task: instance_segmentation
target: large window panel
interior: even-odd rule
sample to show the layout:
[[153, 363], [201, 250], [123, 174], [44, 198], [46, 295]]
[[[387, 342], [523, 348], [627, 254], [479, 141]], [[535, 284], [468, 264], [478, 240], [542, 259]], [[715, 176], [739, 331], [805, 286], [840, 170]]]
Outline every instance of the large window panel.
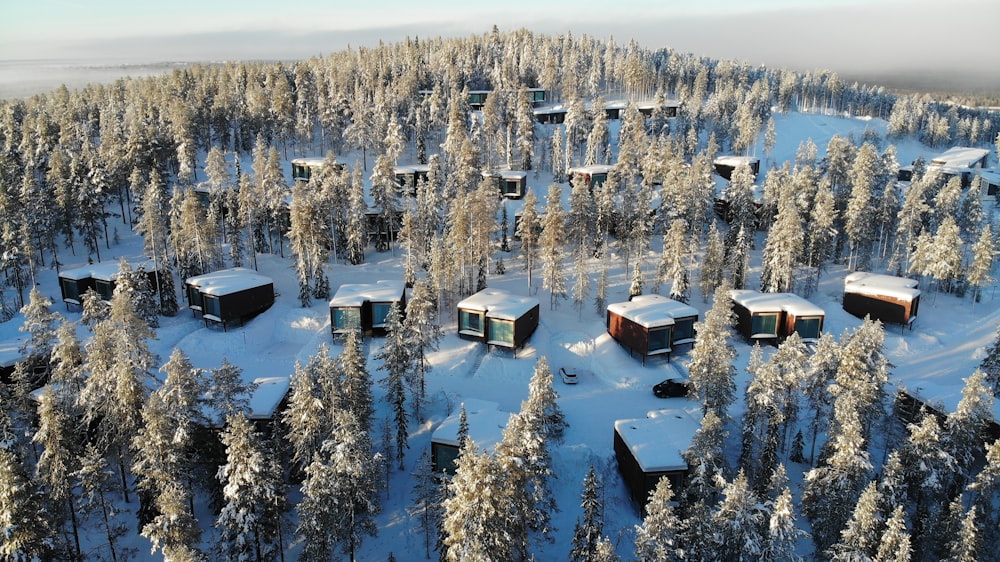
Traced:
[[334, 316], [334, 330], [361, 330], [360, 311], [357, 307], [349, 307], [347, 308], [335, 308], [333, 312]]
[[459, 331], [475, 332], [479, 334], [483, 333], [482, 313], [475, 311], [462, 310], [460, 313]]
[[752, 317], [751, 333], [753, 337], [768, 336], [777, 336], [777, 331], [778, 313], [770, 314], [759, 314]]
[[507, 320], [489, 319], [489, 332], [488, 339], [492, 342], [502, 342], [514, 345], [514, 322]]
[[73, 300], [80, 301], [79, 288], [77, 282], [74, 280], [63, 279], [61, 280], [64, 296], [64, 298]]
[[694, 324], [696, 319], [692, 318], [682, 320], [675, 320], [673, 331], [673, 341], [681, 341], [695, 338]]
[[822, 321], [821, 317], [809, 317], [807, 318], [797, 318], [795, 324], [795, 332], [797, 332], [802, 339], [815, 339], [820, 337], [820, 329]]
[[222, 319], [220, 299], [218, 297], [209, 295], [205, 295], [203, 301], [203, 314], [210, 315]]
[[384, 326], [391, 307], [391, 303], [372, 303], [372, 320], [373, 326], [380, 327]]
[[661, 328], [649, 329], [648, 336], [647, 355], [670, 350], [671, 333], [672, 329], [669, 325]]

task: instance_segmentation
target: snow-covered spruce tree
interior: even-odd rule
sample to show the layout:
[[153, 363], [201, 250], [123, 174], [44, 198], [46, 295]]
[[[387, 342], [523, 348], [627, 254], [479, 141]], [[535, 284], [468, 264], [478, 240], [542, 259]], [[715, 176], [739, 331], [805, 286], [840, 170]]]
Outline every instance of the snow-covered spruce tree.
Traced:
[[447, 487], [449, 493], [443, 503], [444, 515], [442, 523], [443, 537], [441, 549], [442, 559], [448, 562], [459, 562], [469, 560], [496, 561], [516, 561], [520, 549], [515, 532], [511, 527], [509, 496], [511, 492], [506, 476], [495, 459], [490, 454], [479, 451], [471, 440], [465, 439], [456, 462], [456, 472]]
[[912, 533], [915, 549], [919, 552], [937, 552], [943, 545], [939, 525], [943, 521], [948, 501], [949, 490], [944, 487], [954, 480], [954, 473], [958, 469], [956, 460], [947, 450], [942, 430], [935, 416], [929, 412], [924, 414], [920, 422], [909, 426], [910, 434], [909, 439], [900, 449], [900, 458], [908, 501], [911, 511]]
[[984, 373], [985, 382], [992, 390], [995, 397], [1000, 395], [1000, 329], [999, 327], [993, 343], [988, 349], [985, 356], [981, 362], [979, 367]]
[[0, 442], [0, 535], [3, 539], [0, 543], [0, 559], [18, 561], [48, 560], [54, 556], [53, 548], [56, 541], [56, 535], [50, 524], [50, 518], [44, 509], [43, 495], [27, 472], [17, 451], [17, 447], [6, 434]]
[[537, 196], [530, 190], [525, 196], [520, 218], [515, 227], [515, 235], [521, 240], [521, 254], [524, 260], [529, 290], [532, 285], [532, 275], [539, 248], [539, 235], [542, 230], [542, 224], [537, 211]]
[[629, 299], [643, 294], [644, 286], [644, 277], [640, 266], [640, 262], [636, 261], [632, 272], [629, 290]]
[[798, 540], [808, 535], [798, 527], [794, 504], [790, 488], [785, 486], [781, 493], [770, 507], [770, 519], [767, 526], [768, 532], [760, 560], [770, 562], [798, 562], [804, 559], [799, 553]]
[[205, 397], [207, 404], [225, 420], [225, 416], [248, 410], [250, 394], [254, 388], [253, 384], [247, 384], [243, 382], [242, 369], [223, 358], [222, 362], [218, 368], [210, 369], [207, 377]]
[[770, 516], [760, 498], [750, 487], [747, 479], [741, 470], [733, 481], [726, 483], [722, 490], [723, 499], [711, 517], [718, 531], [716, 538], [717, 553], [720, 559], [739, 561], [759, 560], [766, 545], [767, 527]]
[[218, 235], [215, 223], [204, 220], [204, 209], [197, 193], [192, 189], [188, 188], [175, 193], [171, 203], [173, 219], [171, 222], [170, 243], [179, 268], [178, 273], [184, 279], [218, 269], [222, 262], [221, 248], [218, 243]]
[[398, 185], [392, 170], [393, 163], [389, 155], [378, 155], [372, 171], [371, 180], [371, 189], [370, 193], [373, 200], [373, 207], [378, 213], [378, 220], [380, 227], [379, 238], [384, 237], [386, 249], [390, 249], [392, 242], [392, 233], [398, 230], [397, 217], [399, 211], [398, 192]]
[[[977, 526], [980, 530], [981, 544], [986, 545], [998, 544], [1000, 540], [1000, 512], [993, 508], [1000, 499], [1000, 438], [987, 446], [985, 457], [985, 464], [967, 489], [970, 494], [970, 504], [977, 507]], [[995, 551], [994, 561], [997, 557]]]
[[306, 479], [302, 485], [303, 498], [296, 507], [299, 517], [296, 541], [304, 543], [301, 559], [313, 561], [330, 560], [337, 545], [352, 561], [365, 536], [377, 536], [374, 517], [380, 509], [379, 498], [382, 456], [374, 452], [368, 432], [361, 428], [350, 411], [338, 410], [333, 413], [334, 423], [333, 435], [326, 440], [306, 470]]
[[[79, 479], [80, 501], [76, 504], [84, 521], [97, 518], [96, 530], [100, 533], [102, 544], [94, 546], [94, 552], [104, 553], [105, 547], [112, 561], [119, 560], [119, 540], [129, 532], [129, 527], [120, 515], [129, 513], [115, 509], [113, 498], [121, 488], [115, 485], [116, 480], [108, 469], [108, 463], [99, 451], [92, 443], [88, 443], [81, 454], [79, 470], [73, 476]], [[127, 557], [122, 555], [123, 561]]]
[[542, 267], [542, 288], [550, 290], [550, 308], [554, 310], [558, 307], [558, 298], [565, 297], [566, 287], [566, 274], [563, 262], [565, 238], [564, 234], [566, 220], [561, 201], [561, 187], [557, 184], [552, 184], [547, 195], [545, 214], [539, 239], [539, 251], [541, 255]]
[[972, 248], [972, 261], [965, 274], [968, 281], [975, 289], [973, 296], [973, 306], [979, 301], [982, 288], [993, 281], [992, 270], [996, 248], [990, 226], [987, 224], [981, 229], [979, 237]]
[[83, 445], [83, 436], [77, 423], [79, 411], [75, 405], [75, 396], [71, 388], [55, 387], [48, 384], [40, 397], [38, 404], [38, 428], [31, 439], [34, 443], [43, 447], [35, 468], [36, 475], [44, 486], [49, 500], [47, 508], [50, 521], [66, 535], [59, 547], [67, 558], [78, 559], [81, 555], [81, 548], [74, 489], [77, 484], [73, 474], [79, 469], [79, 458]]
[[[404, 470], [405, 450], [409, 448], [408, 436], [408, 427], [409, 419], [406, 402], [407, 394], [407, 377], [412, 360], [406, 339], [398, 303], [393, 302], [386, 317], [386, 337], [382, 346], [373, 358], [382, 362], [376, 370], [385, 371], [385, 377], [380, 381], [385, 391], [384, 399], [392, 410], [395, 427], [395, 440], [396, 458], [399, 470]], [[388, 463], [392, 459], [386, 459]]]
[[965, 380], [965, 385], [962, 390], [962, 396], [955, 410], [947, 415], [942, 429], [945, 448], [955, 460], [956, 464], [950, 483], [945, 483], [946, 489], [952, 490], [963, 488], [973, 477], [975, 458], [984, 452], [982, 438], [991, 419], [994, 401], [991, 390], [987, 387], [984, 373], [978, 369]]
[[[324, 391], [327, 400], [338, 408], [348, 410], [362, 431], [370, 433], [372, 429], [374, 412], [374, 400], [372, 392], [372, 378], [368, 370], [366, 356], [362, 347], [362, 337], [359, 332], [353, 331], [348, 333], [342, 350], [336, 361], [336, 371], [341, 387], [325, 386]], [[320, 352], [321, 365], [327, 364], [327, 360]], [[321, 346], [321, 351], [325, 350], [325, 346]]]
[[367, 205], [364, 198], [364, 186], [360, 164], [357, 164], [351, 176], [348, 189], [348, 200], [346, 234], [346, 260], [353, 265], [364, 263], [364, 252], [367, 245], [366, 234], [368, 230], [366, 214]]
[[79, 397], [85, 411], [83, 422], [93, 429], [98, 448], [105, 454], [114, 454], [118, 462], [122, 485], [127, 500], [127, 471], [129, 451], [134, 438], [142, 424], [142, 412], [155, 359], [146, 342], [156, 335], [138, 315], [131, 300], [123, 293], [116, 293], [111, 300], [107, 318], [94, 327], [94, 335], [86, 347], [87, 357], [85, 367], [90, 373]]
[[574, 253], [583, 253], [592, 254], [595, 234], [596, 207], [593, 192], [581, 176], [577, 175], [571, 179], [571, 187], [569, 209], [565, 214], [565, 221], [563, 239]]
[[56, 341], [58, 324], [62, 317], [57, 313], [51, 311], [52, 301], [47, 297], [36, 287], [32, 287], [27, 304], [22, 308], [21, 312], [24, 316], [24, 322], [19, 330], [29, 334], [28, 338], [20, 345], [19, 352], [23, 356], [22, 360], [32, 366], [47, 364]]
[[711, 220], [707, 237], [706, 246], [700, 269], [699, 288], [702, 294], [703, 302], [707, 302], [709, 297], [723, 283], [725, 264], [725, 251], [722, 238], [716, 226], [716, 222]]
[[681, 493], [682, 506], [686, 516], [688, 507], [700, 501], [704, 504], [713, 504], [717, 499], [719, 478], [724, 478], [729, 469], [728, 463], [724, 452], [726, 433], [723, 420], [712, 411], [708, 411], [704, 416], [690, 446], [682, 455], [689, 467], [688, 475]]
[[984, 559], [982, 554], [991, 555], [996, 555], [996, 550], [989, 546], [986, 553], [981, 553], [982, 547], [976, 520], [976, 506], [972, 505], [962, 520], [957, 534], [948, 541], [946, 552], [949, 562], [978, 562]]
[[574, 306], [577, 309], [579, 317], [582, 318], [582, 312], [590, 291], [591, 285], [590, 271], [586, 252], [576, 251], [574, 257], [572, 295]]
[[876, 481], [871, 481], [860, 495], [852, 515], [845, 528], [840, 531], [840, 540], [830, 547], [827, 554], [831, 560], [842, 561], [872, 560], [876, 554], [881, 537], [884, 532], [881, 512], [882, 500]]
[[590, 562], [596, 554], [597, 545], [603, 535], [603, 506], [601, 498], [601, 492], [602, 484], [596, 473], [594, 466], [590, 465], [583, 483], [583, 490], [581, 494], [581, 507], [583, 511], [582, 520], [578, 517], [574, 530], [570, 560], [574, 562]]
[[912, 552], [909, 535], [906, 527], [905, 512], [902, 505], [895, 507], [886, 523], [885, 530], [880, 539], [875, 559], [876, 562], [907, 562], [911, 560]]
[[650, 496], [645, 508], [645, 514], [642, 524], [635, 527], [635, 554], [638, 559], [647, 562], [671, 562], [682, 559], [683, 553], [679, 546], [676, 538], [682, 527], [682, 521], [674, 511], [673, 502], [673, 493], [669, 478], [661, 477]]
[[226, 464], [220, 467], [216, 476], [223, 487], [223, 504], [214, 525], [219, 531], [216, 547], [218, 553], [227, 560], [251, 562], [263, 562], [275, 559], [281, 550], [281, 524], [286, 502], [285, 486], [281, 469], [262, 436], [242, 412], [234, 412], [226, 416], [226, 424], [221, 440], [226, 449]]
[[701, 401], [704, 413], [712, 412], [721, 420], [729, 419], [728, 408], [735, 399], [735, 379], [736, 371], [733, 362], [737, 354], [731, 340], [731, 328], [734, 322], [728, 283], [723, 283], [715, 292], [713, 306], [706, 314], [704, 320], [695, 324], [696, 338], [689, 355], [688, 368], [693, 396]]
[[119, 271], [114, 290], [124, 294], [132, 301], [137, 314], [152, 328], [159, 327], [159, 316], [160, 306], [157, 300], [155, 287], [151, 286], [147, 273], [142, 266], [133, 269], [124, 257], [120, 261]]
[[885, 387], [888, 381], [890, 364], [883, 352], [885, 337], [881, 322], [867, 319], [851, 333], [846, 333], [841, 337], [839, 360], [834, 385], [831, 390], [835, 397], [834, 410], [831, 426], [827, 433], [830, 440], [834, 439], [839, 428], [839, 419], [837, 415], [838, 402], [842, 399], [851, 401], [852, 408], [857, 410], [862, 429], [862, 438], [867, 442], [876, 423], [885, 418], [887, 399]]
[[826, 425], [832, 412], [833, 396], [830, 392], [829, 388], [836, 374], [839, 363], [840, 345], [831, 333], [823, 333], [815, 345], [815, 350], [810, 358], [802, 385], [810, 439], [809, 460], [811, 466], [815, 461], [815, 445], [821, 429]]
[[406, 316], [403, 322], [405, 343], [412, 356], [412, 364], [408, 374], [408, 380], [414, 417], [419, 421], [423, 421], [422, 406], [426, 399], [426, 377], [432, 367], [428, 359], [428, 353], [437, 349], [442, 335], [442, 330], [436, 319], [436, 308], [430, 280], [426, 278], [420, 278], [415, 281], [407, 306]]
[[768, 233], [762, 258], [763, 264], [761, 287], [762, 292], [790, 292], [794, 285], [794, 267], [800, 260], [803, 249], [804, 232], [797, 206], [790, 193], [786, 189], [778, 201], [776, 218]]
[[287, 432], [285, 437], [290, 444], [293, 462], [302, 465], [310, 461], [318, 451], [323, 440], [329, 432], [328, 415], [325, 411], [325, 403], [321, 387], [315, 373], [315, 367], [312, 360], [304, 366], [297, 362], [290, 378], [290, 387], [288, 405], [282, 414], [282, 421]]
[[609, 285], [607, 261], [602, 256], [600, 267], [600, 274], [598, 279], [594, 301], [595, 310], [598, 315], [603, 317], [606, 313], [608, 287]]
[[425, 450], [418, 461], [415, 472], [411, 474], [414, 484], [411, 493], [411, 503], [407, 508], [407, 513], [418, 526], [419, 533], [423, 535], [425, 546], [425, 557], [429, 560], [434, 538], [439, 532], [442, 514], [440, 501], [442, 482], [434, 473], [429, 450]]
[[292, 189], [292, 196], [289, 211], [290, 228], [287, 234], [292, 252], [295, 257], [295, 266], [299, 283], [299, 300], [303, 307], [308, 307], [318, 285], [323, 283], [317, 277], [317, 273], [322, 274], [322, 267], [328, 259], [332, 242], [329, 235], [330, 231], [324, 220], [325, 211], [319, 196], [310, 185], [300, 182]]

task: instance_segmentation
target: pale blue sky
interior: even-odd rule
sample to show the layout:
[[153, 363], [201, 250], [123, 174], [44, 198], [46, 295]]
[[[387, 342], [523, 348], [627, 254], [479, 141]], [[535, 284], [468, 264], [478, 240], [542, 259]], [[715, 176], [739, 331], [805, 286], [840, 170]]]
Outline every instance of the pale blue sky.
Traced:
[[75, 58], [141, 61], [189, 61], [231, 59], [297, 59], [339, 50], [345, 47], [396, 41], [406, 36], [431, 37], [486, 33], [494, 24], [505, 30], [524, 27], [540, 33], [558, 34], [568, 31], [603, 38], [612, 36], [621, 44], [634, 37], [646, 48], [668, 47], [705, 56], [800, 69], [826, 68], [840, 72], [876, 72], [899, 68], [930, 72], [956, 69], [1000, 80], [1000, 67], [995, 60], [996, 25], [1000, 20], [1000, 0], [954, 0], [947, 2], [920, 0], [629, 0], [504, 0], [496, 3], [459, 0], [390, 0], [386, 1], [306, 0], [176, 0], [153, 2], [145, 0], [0, 0], [0, 59]]

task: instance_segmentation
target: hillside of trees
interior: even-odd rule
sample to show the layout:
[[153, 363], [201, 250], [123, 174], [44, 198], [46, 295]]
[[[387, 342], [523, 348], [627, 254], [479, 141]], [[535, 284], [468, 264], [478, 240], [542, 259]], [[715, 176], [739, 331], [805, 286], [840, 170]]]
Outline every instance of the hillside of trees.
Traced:
[[[756, 348], [746, 369], [752, 383], [737, 389], [729, 288], [810, 295], [830, 265], [917, 277], [936, 290], [974, 300], [993, 281], [998, 225], [979, 184], [945, 179], [918, 160], [905, 191], [897, 183], [896, 140], [915, 140], [941, 150], [955, 145], [1000, 149], [1000, 114], [843, 81], [832, 72], [795, 73], [572, 35], [493, 31], [462, 39], [417, 39], [289, 63], [198, 64], [162, 75], [0, 101], [0, 259], [3, 321], [22, 321], [26, 339], [9, 384], [0, 389], [0, 560], [143, 560], [128, 538], [139, 532], [165, 560], [283, 560], [291, 547], [300, 561], [351, 557], [377, 534], [383, 473], [403, 466], [408, 435], [424, 418], [423, 378], [441, 333], [442, 313], [516, 264], [537, 279], [552, 308], [569, 299], [577, 309], [606, 306], [608, 270], [635, 271], [633, 287], [711, 303], [687, 360], [693, 395], [706, 413], [687, 458], [691, 475], [680, 490], [662, 478], [628, 547], [613, 546], [603, 527], [599, 476], [591, 469], [580, 493], [582, 515], [573, 534], [571, 560], [617, 561], [626, 550], [638, 560], [1000, 560], [1000, 441], [982, 442], [1000, 384], [1000, 342], [968, 378], [960, 405], [942, 417], [927, 413], [902, 426], [890, 388], [881, 323], [866, 321], [855, 331], [808, 346], [793, 336], [767, 354]], [[355, 334], [335, 357], [326, 347], [294, 370], [288, 408], [266, 433], [245, 418], [247, 388], [233, 365], [197, 370], [181, 350], [159, 359], [148, 348], [161, 319], [178, 313], [178, 282], [226, 267], [255, 267], [261, 255], [278, 256], [294, 268], [302, 307], [331, 298], [331, 267], [355, 267], [387, 252], [399, 255], [411, 294], [405, 315], [393, 309], [371, 367]], [[422, 457], [412, 478], [412, 517], [425, 532], [426, 557], [444, 560], [529, 560], [549, 535], [554, 502], [551, 452], [565, 423], [552, 390], [553, 368], [539, 360], [528, 395], [492, 453], [464, 439], [456, 476], [441, 481]], [[737, 167], [723, 194], [727, 221], [717, 216], [713, 160], [720, 154], [771, 156], [775, 115], [792, 113], [821, 113], [884, 120], [887, 133], [833, 138], [823, 150], [804, 138], [793, 161], [775, 162], [755, 199], [755, 178], [747, 166]], [[165, 268], [158, 294], [125, 261], [113, 299], [85, 295], [79, 325], [58, 314], [34, 284], [37, 273], [101, 258], [124, 236], [141, 236], [145, 254]], [[525, 197], [516, 229], [482, 170], [508, 168], [551, 173], [552, 187]], [[567, 110], [563, 124], [537, 124], [526, 88], [543, 88]], [[411, 198], [400, 193], [392, 167], [416, 161], [430, 166]], [[289, 184], [288, 160], [318, 154], [328, 163], [307, 183]], [[571, 166], [615, 164], [607, 182], [593, 189], [568, 173]], [[792, 495], [784, 459], [809, 463], [801, 493]], [[626, 100], [619, 122], [611, 126], [602, 107], [610, 100]], [[375, 427], [375, 397], [389, 403], [385, 428]], [[226, 421], [217, 439], [207, 434], [209, 409]], [[491, 90], [480, 111], [469, 108], [470, 90]], [[54, 384], [32, 397], [39, 366]], [[642, 259], [656, 261], [655, 276], [643, 279]], [[196, 517], [196, 505], [210, 505], [214, 521]], [[760, 268], [760, 286], [750, 286], [750, 267]], [[730, 411], [741, 398], [745, 407], [737, 420]]]

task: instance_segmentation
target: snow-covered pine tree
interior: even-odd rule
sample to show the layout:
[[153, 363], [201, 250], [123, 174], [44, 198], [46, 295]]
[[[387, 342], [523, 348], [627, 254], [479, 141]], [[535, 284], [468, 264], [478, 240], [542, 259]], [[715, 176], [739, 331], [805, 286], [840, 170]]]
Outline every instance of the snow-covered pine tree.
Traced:
[[406, 402], [407, 394], [407, 376], [410, 370], [412, 359], [403, 326], [398, 303], [393, 302], [386, 317], [386, 337], [382, 346], [373, 358], [382, 362], [376, 370], [385, 371], [385, 377], [380, 381], [385, 390], [385, 399], [393, 413], [393, 419], [395, 426], [395, 439], [396, 459], [400, 471], [404, 469], [405, 450], [409, 448], [408, 435], [408, 425], [409, 419]]
[[539, 250], [542, 262], [542, 288], [550, 290], [550, 308], [554, 310], [558, 307], [558, 298], [565, 296], [566, 288], [566, 272], [563, 264], [565, 236], [564, 237], [566, 219], [561, 200], [561, 189], [558, 184], [551, 184], [546, 201], [545, 217], [542, 222], [542, 229], [539, 239]]
[[591, 464], [583, 483], [583, 490], [581, 494], [581, 507], [583, 511], [582, 521], [579, 517], [575, 525], [570, 558], [571, 562], [591, 562], [596, 555], [597, 545], [603, 535], [603, 505], [601, 499], [601, 492], [602, 484], [597, 475], [593, 464]]
[[44, 485], [49, 499], [49, 520], [66, 535], [60, 543], [59, 548], [67, 558], [77, 559], [81, 558], [80, 526], [75, 505], [75, 491], [76, 481], [73, 475], [79, 469], [79, 458], [83, 445], [83, 437], [77, 421], [79, 412], [75, 405], [75, 396], [71, 388], [55, 387], [49, 384], [41, 394], [38, 406], [38, 428], [31, 440], [43, 448], [35, 467], [36, 475]]
[[530, 190], [525, 197], [520, 218], [515, 227], [515, 236], [521, 239], [521, 254], [525, 262], [525, 268], [527, 272], [528, 288], [532, 287], [532, 275], [539, 248], [539, 235], [542, 231], [542, 223], [537, 210], [537, 196]]
[[159, 327], [159, 313], [160, 307], [155, 293], [156, 288], [152, 286], [146, 272], [142, 266], [133, 269], [124, 257], [120, 261], [119, 271], [115, 286], [115, 293], [121, 292], [132, 301], [137, 314], [152, 328]]
[[859, 497], [850, 520], [840, 534], [840, 540], [832, 546], [827, 552], [830, 559], [839, 562], [863, 560], [871, 560], [876, 555], [880, 540], [884, 532], [881, 512], [882, 500], [876, 481], [871, 480]]
[[28, 338], [20, 345], [19, 352], [23, 356], [22, 360], [31, 366], [47, 364], [56, 342], [58, 324], [62, 318], [59, 314], [51, 311], [52, 301], [47, 297], [36, 287], [32, 287], [27, 304], [22, 308], [21, 312], [24, 316], [24, 322], [18, 330], [29, 334]]
[[708, 411], [704, 416], [689, 448], [681, 454], [689, 467], [688, 477], [682, 492], [682, 505], [691, 506], [698, 502], [705, 504], [713, 504], [717, 498], [719, 477], [723, 478], [729, 469], [724, 450], [727, 433], [723, 421], [712, 411]]
[[717, 553], [722, 560], [755, 560], [760, 558], [766, 545], [767, 527], [770, 516], [760, 498], [750, 487], [744, 474], [741, 470], [733, 481], [726, 483], [722, 490], [723, 497], [712, 517], [718, 531], [716, 538]]
[[768, 562], [800, 562], [804, 558], [799, 554], [798, 539], [808, 535], [798, 527], [795, 512], [795, 506], [790, 488], [786, 486], [770, 507], [770, 517], [765, 545], [760, 560]]
[[981, 230], [978, 239], [972, 248], [972, 260], [965, 274], [968, 281], [975, 289], [973, 297], [973, 306], [979, 301], [982, 288], [993, 281], [992, 272], [996, 248], [990, 226], [986, 223]]
[[875, 559], [876, 562], [910, 562], [912, 553], [910, 539], [906, 526], [904, 506], [898, 505], [894, 509], [886, 523], [886, 527], [881, 537]]
[[364, 198], [364, 186], [360, 165], [356, 165], [350, 180], [348, 190], [348, 202], [346, 226], [346, 260], [353, 265], [364, 263], [364, 253], [367, 243], [368, 228], [366, 215], [367, 205]]
[[220, 531], [215, 548], [225, 559], [243, 562], [263, 562], [275, 559], [281, 550], [281, 520], [285, 509], [286, 497], [283, 476], [270, 448], [241, 411], [227, 414], [225, 428], [220, 440], [226, 448], [226, 464], [220, 466], [216, 476], [223, 487], [223, 504], [214, 525]]
[[674, 497], [669, 478], [661, 477], [649, 498], [644, 510], [645, 514], [642, 524], [635, 527], [635, 554], [639, 560], [650, 562], [672, 562], [683, 558], [683, 550], [678, 546], [677, 536], [680, 532], [682, 527], [682, 521], [675, 512], [672, 501]]
[[248, 411], [250, 394], [254, 389], [254, 385], [243, 383], [242, 369], [223, 358], [222, 362], [218, 368], [210, 369], [207, 377], [205, 397], [207, 404], [223, 418], [240, 411]]
[[946, 489], [953, 490], [963, 488], [973, 477], [975, 458], [984, 451], [982, 439], [991, 420], [994, 401], [991, 389], [987, 385], [984, 373], [978, 369], [965, 380], [961, 398], [954, 411], [947, 415], [942, 429], [945, 448], [957, 464], [949, 482], [945, 484]]
[[1000, 329], [999, 327], [993, 343], [989, 348], [979, 367], [984, 373], [986, 384], [991, 387], [994, 396], [1000, 396]]
[[[48, 560], [56, 554], [52, 550], [57, 536], [50, 525], [50, 517], [45, 513], [43, 496], [37, 485], [29, 476], [17, 451], [17, 446], [4, 434], [0, 443], [0, 534], [4, 540], [0, 541], [0, 559], [18, 561]], [[2, 416], [7, 417], [6, 411]]]
[[457, 562], [469, 560], [515, 560], [519, 550], [512, 531], [508, 514], [510, 489], [506, 476], [490, 454], [479, 451], [470, 440], [466, 440], [456, 461], [457, 469], [448, 486], [448, 497], [444, 500], [443, 537], [441, 549], [442, 559], [448, 562]]
[[407, 514], [417, 523], [419, 531], [423, 536], [425, 545], [425, 558], [429, 559], [433, 543], [432, 539], [440, 529], [442, 512], [440, 502], [439, 504], [441, 481], [434, 473], [429, 450], [425, 450], [418, 461], [415, 472], [411, 474], [414, 484], [411, 493], [412, 502], [407, 508]]
[[108, 463], [100, 452], [92, 443], [88, 443], [81, 454], [79, 470], [73, 476], [78, 479], [80, 491], [80, 501], [76, 504], [83, 519], [87, 520], [97, 516], [97, 530], [101, 535], [103, 544], [96, 545], [94, 552], [104, 553], [105, 547], [112, 561], [119, 560], [119, 540], [127, 534], [128, 526], [120, 515], [129, 513], [115, 509], [112, 497], [119, 489], [115, 484], [115, 480], [108, 468]]
[[762, 270], [761, 291], [766, 292], [788, 292], [793, 289], [795, 264], [799, 262], [803, 251], [804, 232], [797, 206], [789, 191], [785, 189], [777, 204], [777, 214], [773, 224], [768, 232], [762, 259]]
[[705, 413], [712, 411], [720, 420], [728, 419], [728, 408], [735, 399], [735, 379], [736, 371], [733, 362], [737, 354], [731, 340], [731, 328], [734, 322], [728, 283], [724, 283], [715, 291], [713, 306], [705, 315], [705, 320], [695, 324], [696, 338], [689, 355], [688, 368], [693, 395], [701, 402]]
[[[359, 332], [353, 331], [348, 333], [342, 350], [336, 361], [336, 369], [341, 387], [327, 386], [324, 390], [327, 400], [338, 408], [349, 411], [362, 431], [370, 433], [372, 429], [372, 421], [374, 414], [374, 400], [372, 392], [372, 378], [368, 369], [366, 356], [362, 347], [363, 341]], [[320, 352], [321, 365], [327, 364], [328, 352], [325, 359]], [[321, 346], [321, 352], [326, 347]]]
[[725, 251], [722, 238], [716, 226], [716, 222], [711, 220], [707, 237], [706, 246], [700, 269], [699, 288], [702, 294], [703, 302], [707, 302], [709, 297], [722, 283], [724, 275], [725, 261]]
[[426, 399], [426, 377], [432, 367], [428, 359], [428, 353], [437, 349], [442, 335], [441, 327], [436, 321], [436, 311], [434, 297], [429, 278], [420, 278], [415, 281], [407, 306], [406, 316], [403, 322], [404, 336], [407, 348], [411, 351], [412, 359], [411, 368], [408, 372], [408, 379], [414, 416], [418, 421], [422, 421], [422, 406]]

